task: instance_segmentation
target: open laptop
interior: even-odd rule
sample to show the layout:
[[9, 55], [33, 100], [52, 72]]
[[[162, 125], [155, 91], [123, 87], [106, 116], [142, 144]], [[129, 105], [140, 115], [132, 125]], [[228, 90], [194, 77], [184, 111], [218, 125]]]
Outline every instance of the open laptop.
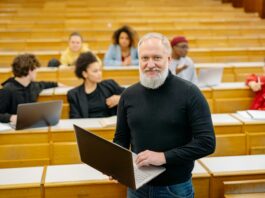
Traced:
[[31, 103], [19, 104], [17, 110], [17, 120], [16, 125], [11, 125], [11, 127], [17, 130], [19, 130], [29, 128], [34, 128], [48, 126], [56, 125], [59, 121], [61, 115], [62, 107], [62, 101], [50, 101], [48, 102], [41, 102]]
[[151, 166], [138, 168], [134, 163], [136, 155], [130, 151], [116, 144], [106, 140], [94, 134], [75, 125], [74, 124], [74, 128], [77, 140], [81, 161], [103, 173], [116, 179], [121, 183], [133, 189], [137, 189], [157, 176], [166, 170], [164, 167]]
[[199, 88], [200, 87], [215, 86], [221, 83], [223, 74], [223, 68], [219, 68], [219, 67], [217, 68], [201, 68], [199, 72], [198, 81]]

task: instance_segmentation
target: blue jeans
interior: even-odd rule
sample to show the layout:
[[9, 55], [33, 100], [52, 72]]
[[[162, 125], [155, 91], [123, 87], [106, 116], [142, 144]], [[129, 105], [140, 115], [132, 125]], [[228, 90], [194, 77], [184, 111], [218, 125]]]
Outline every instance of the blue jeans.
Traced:
[[169, 186], [153, 186], [145, 185], [140, 188], [137, 190], [133, 190], [129, 188], [127, 192], [127, 198], [194, 198], [194, 192], [191, 179], [187, 181], [182, 183]]

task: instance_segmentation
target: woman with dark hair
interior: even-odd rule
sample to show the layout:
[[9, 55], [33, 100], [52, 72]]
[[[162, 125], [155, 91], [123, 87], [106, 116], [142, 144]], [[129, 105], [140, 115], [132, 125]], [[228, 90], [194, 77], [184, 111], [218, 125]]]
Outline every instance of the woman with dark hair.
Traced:
[[138, 65], [138, 55], [136, 47], [135, 48], [136, 42], [136, 34], [131, 28], [127, 26], [123, 26], [114, 32], [113, 37], [113, 45], [111, 45], [105, 55], [104, 60], [104, 65], [107, 66], [123, 66], [134, 65]]
[[17, 56], [14, 60], [12, 64], [12, 70], [14, 77], [8, 79], [2, 84], [3, 88], [0, 91], [0, 121], [5, 123], [9, 122], [16, 123], [17, 115], [17, 107], [19, 104], [36, 102], [40, 92], [44, 89], [56, 87], [58, 86], [58, 82], [43, 82], [45, 81], [37, 82], [35, 81], [36, 77], [36, 69], [41, 66], [36, 57], [32, 54], [23, 54]]
[[83, 84], [69, 91], [67, 95], [67, 98], [70, 105], [70, 118], [87, 118], [108, 117], [114, 115], [116, 115], [117, 107], [120, 98], [120, 94], [123, 92], [124, 88], [120, 87], [114, 80], [106, 80], [102, 81], [102, 67], [93, 53], [89, 52], [80, 54], [76, 62], [75, 69], [75, 73], [77, 77], [84, 80]]

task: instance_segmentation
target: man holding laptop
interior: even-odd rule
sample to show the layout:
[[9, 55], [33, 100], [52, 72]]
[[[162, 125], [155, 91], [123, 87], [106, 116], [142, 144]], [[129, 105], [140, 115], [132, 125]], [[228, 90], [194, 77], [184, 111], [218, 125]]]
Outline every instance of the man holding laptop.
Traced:
[[171, 50], [169, 41], [165, 36], [155, 33], [151, 33], [142, 37], [138, 45], [140, 72], [140, 82], [126, 89], [122, 95], [118, 107], [118, 114], [117, 125], [114, 142], [126, 148], [130, 148], [133, 152], [138, 154], [135, 161], [138, 167], [152, 166], [164, 166], [167, 170], [148, 183], [136, 190], [129, 188], [127, 196], [130, 198], [174, 197], [192, 198], [194, 195], [191, 178], [191, 173], [194, 166], [194, 160], [201, 158], [214, 152], [215, 148], [215, 139], [211, 116], [208, 105], [204, 97], [198, 88], [193, 84], [176, 77], [169, 72], [169, 63], [171, 56]]

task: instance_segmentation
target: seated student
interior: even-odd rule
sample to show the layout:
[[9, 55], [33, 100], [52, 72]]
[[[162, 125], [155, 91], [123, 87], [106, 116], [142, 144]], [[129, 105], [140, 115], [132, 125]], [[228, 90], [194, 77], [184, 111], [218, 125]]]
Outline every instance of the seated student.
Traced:
[[265, 110], [265, 76], [260, 76], [253, 74], [249, 76], [248, 76], [246, 80], [246, 85], [248, 85], [251, 89], [251, 90], [255, 92], [255, 96], [252, 103], [250, 107], [250, 109], [255, 110]]
[[16, 114], [17, 110], [17, 106], [20, 104], [27, 103], [36, 102], [40, 92], [44, 89], [56, 87], [59, 85], [55, 82], [35, 82], [36, 74], [36, 68], [40, 67], [40, 64], [34, 55], [30, 54], [24, 54], [16, 57], [12, 64], [12, 70], [14, 77], [10, 78], [1, 84], [3, 88], [0, 91], [0, 122], [5, 122], [3, 123], [11, 122], [15, 124], [17, 118]]
[[70, 118], [87, 118], [106, 117], [116, 115], [117, 107], [120, 98], [120, 94], [123, 92], [124, 88], [120, 87], [115, 81], [111, 80], [106, 80], [102, 81], [102, 67], [93, 53], [89, 52], [81, 54], [77, 60], [76, 63], [75, 73], [78, 78], [82, 78], [85, 82], [83, 84], [69, 91], [67, 95], [67, 98], [70, 105]]
[[136, 47], [135, 48], [136, 42], [136, 37], [135, 33], [131, 28], [127, 26], [123, 26], [114, 32], [113, 37], [113, 45], [111, 45], [105, 55], [104, 60], [104, 65], [107, 66], [123, 66], [134, 65], [138, 65], [138, 53]]
[[179, 37], [175, 37], [171, 40], [172, 54], [172, 59], [170, 63], [169, 68], [173, 74], [174, 74], [179, 77], [192, 82], [197, 85], [198, 81], [194, 64], [191, 58], [187, 56], [188, 50], [188, 42], [186, 38], [182, 36], [177, 36]]
[[[82, 34], [76, 33], [78, 32], [73, 32], [69, 37], [69, 45], [67, 49], [62, 53], [60, 60], [61, 65], [64, 66], [74, 66], [76, 60], [81, 53], [90, 51], [90, 50], [87, 45], [83, 43], [83, 39], [81, 35]], [[97, 57], [99, 61], [101, 60]]]

